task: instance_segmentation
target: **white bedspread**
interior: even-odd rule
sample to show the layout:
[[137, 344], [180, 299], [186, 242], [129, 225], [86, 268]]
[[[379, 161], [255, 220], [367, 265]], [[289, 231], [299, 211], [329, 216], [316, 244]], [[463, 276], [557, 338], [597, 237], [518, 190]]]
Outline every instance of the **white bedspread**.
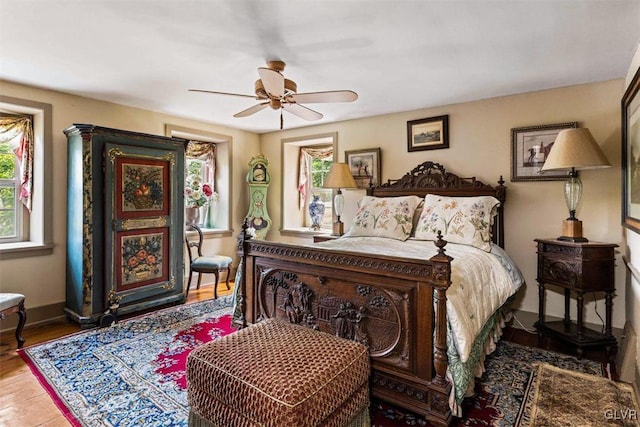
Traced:
[[[493, 246], [491, 254], [470, 246], [448, 243], [445, 248], [447, 254], [453, 257], [452, 265], [452, 284], [447, 292], [447, 315], [455, 346], [462, 361], [466, 362], [475, 339], [485, 323], [494, 312], [505, 303], [508, 298], [516, 292], [523, 282], [522, 275], [513, 262], [499, 246]], [[365, 237], [345, 237], [314, 244], [314, 247], [370, 254], [394, 256], [416, 259], [428, 259], [437, 253], [437, 249], [432, 241], [410, 239], [404, 242], [387, 238]]]

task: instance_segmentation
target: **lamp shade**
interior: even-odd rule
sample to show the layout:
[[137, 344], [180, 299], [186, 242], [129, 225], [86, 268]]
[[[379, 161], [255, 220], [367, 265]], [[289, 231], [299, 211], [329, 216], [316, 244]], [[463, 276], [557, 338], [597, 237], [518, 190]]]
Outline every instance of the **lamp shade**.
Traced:
[[323, 188], [356, 188], [357, 186], [355, 181], [352, 175], [348, 164], [344, 163], [339, 163], [333, 162], [327, 175], [324, 181]]
[[578, 169], [606, 168], [611, 166], [609, 162], [592, 135], [588, 128], [577, 128], [563, 130], [559, 132], [547, 158], [541, 170]]

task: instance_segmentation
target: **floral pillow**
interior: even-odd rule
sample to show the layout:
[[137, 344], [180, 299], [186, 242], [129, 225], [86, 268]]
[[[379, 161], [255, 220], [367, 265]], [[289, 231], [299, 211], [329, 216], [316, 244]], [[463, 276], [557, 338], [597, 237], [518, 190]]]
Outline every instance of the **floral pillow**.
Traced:
[[487, 252], [491, 251], [491, 228], [500, 203], [497, 199], [491, 196], [467, 197], [449, 197], [428, 194], [425, 198], [424, 206], [414, 234], [417, 239], [436, 240], [438, 230], [442, 233], [444, 239], [450, 242], [471, 245]]
[[345, 235], [353, 237], [359, 236], [366, 237], [386, 237], [405, 241], [410, 236], [412, 229], [412, 223], [414, 212], [421, 200], [418, 196], [393, 197], [381, 198], [369, 196], [364, 196], [359, 203], [359, 208], [356, 214], [353, 222], [349, 230]]

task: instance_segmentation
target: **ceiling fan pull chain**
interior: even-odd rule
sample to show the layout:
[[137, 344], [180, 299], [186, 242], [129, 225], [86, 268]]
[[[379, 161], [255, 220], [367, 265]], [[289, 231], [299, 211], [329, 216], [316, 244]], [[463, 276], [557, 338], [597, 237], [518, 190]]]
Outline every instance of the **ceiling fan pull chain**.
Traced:
[[280, 113], [280, 130], [284, 129], [283, 128], [283, 114], [282, 110], [283, 110], [281, 107], [280, 111], [281, 115]]

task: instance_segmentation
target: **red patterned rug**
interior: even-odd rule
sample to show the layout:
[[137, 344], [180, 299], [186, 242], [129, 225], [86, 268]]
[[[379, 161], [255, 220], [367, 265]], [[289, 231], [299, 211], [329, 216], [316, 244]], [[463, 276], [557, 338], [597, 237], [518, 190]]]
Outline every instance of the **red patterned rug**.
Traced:
[[[86, 331], [56, 340], [23, 349], [20, 354], [73, 426], [186, 426], [188, 417], [185, 370], [187, 356], [194, 347], [233, 332], [229, 297], [220, 299], [179, 306], [120, 322], [111, 327]], [[528, 416], [524, 400], [525, 392], [533, 371], [532, 362], [541, 361], [563, 368], [600, 375], [603, 370], [599, 364], [501, 341], [495, 352], [487, 358], [485, 375], [476, 383], [476, 396], [463, 401], [464, 417], [453, 421], [455, 426], [511, 426]], [[429, 426], [423, 418], [375, 400], [371, 405], [372, 425], [379, 427], [406, 426]]]

